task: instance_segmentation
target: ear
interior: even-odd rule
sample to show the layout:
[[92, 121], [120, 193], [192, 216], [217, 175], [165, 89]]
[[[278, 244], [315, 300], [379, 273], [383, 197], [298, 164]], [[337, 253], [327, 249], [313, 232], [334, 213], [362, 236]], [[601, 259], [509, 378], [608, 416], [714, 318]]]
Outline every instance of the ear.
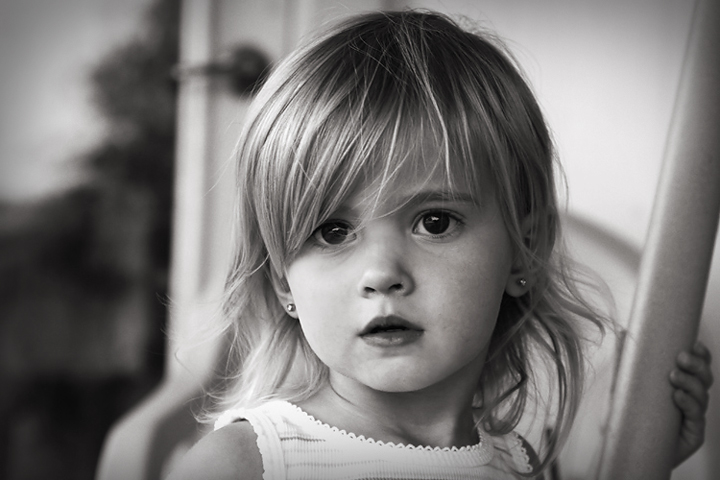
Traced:
[[520, 297], [529, 291], [531, 279], [527, 278], [526, 269], [513, 269], [509, 275], [505, 290], [507, 294], [513, 297]]
[[[531, 271], [525, 260], [524, 256], [517, 252], [516, 253], [506, 285], [505, 292], [512, 297], [520, 297], [528, 292], [531, 286], [532, 278], [530, 278]], [[523, 238], [523, 242], [527, 244], [533, 225], [533, 220], [529, 214], [523, 220], [520, 225]]]
[[294, 305], [293, 297], [288, 284], [284, 277], [278, 280], [274, 279], [272, 280], [274, 292], [279, 302], [282, 306], [286, 314], [296, 319], [298, 318], [297, 312], [294, 308], [289, 310], [288, 305]]

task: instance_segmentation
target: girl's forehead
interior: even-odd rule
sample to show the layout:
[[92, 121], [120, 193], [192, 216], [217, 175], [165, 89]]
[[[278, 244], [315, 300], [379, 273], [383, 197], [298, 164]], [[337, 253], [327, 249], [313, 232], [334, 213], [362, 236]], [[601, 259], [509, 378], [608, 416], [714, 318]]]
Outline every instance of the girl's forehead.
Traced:
[[410, 146], [407, 150], [395, 152], [403, 158], [388, 158], [374, 162], [369, 172], [364, 172], [357, 181], [349, 196], [343, 203], [345, 207], [362, 210], [373, 215], [382, 215], [403, 207], [408, 204], [433, 200], [442, 201], [462, 200], [480, 203], [487, 189], [483, 187], [482, 179], [470, 173], [461, 160], [453, 157], [445, 158], [445, 154], [436, 146], [425, 140], [423, 146]]
[[[321, 174], [327, 181], [320, 183], [316, 191], [321, 197], [322, 206], [317, 213], [318, 220], [322, 221], [341, 209], [348, 208], [350, 203], [355, 204], [353, 210], [361, 206], [364, 216], [372, 217], [388, 213], [404, 206], [409, 199], [415, 199], [424, 193], [442, 194], [444, 198], [450, 199], [456, 196], [465, 198], [472, 197], [476, 203], [482, 203], [492, 188], [485, 157], [472, 149], [458, 147], [462, 140], [439, 121], [422, 117], [422, 113], [412, 116], [402, 115], [389, 122], [375, 135], [365, 131], [351, 139], [359, 141], [350, 145], [344, 142], [322, 142], [320, 158], [329, 159], [327, 165], [332, 165], [332, 170]], [[316, 170], [310, 176], [314, 176], [321, 170]], [[346, 134], [340, 138], [351, 138]]]

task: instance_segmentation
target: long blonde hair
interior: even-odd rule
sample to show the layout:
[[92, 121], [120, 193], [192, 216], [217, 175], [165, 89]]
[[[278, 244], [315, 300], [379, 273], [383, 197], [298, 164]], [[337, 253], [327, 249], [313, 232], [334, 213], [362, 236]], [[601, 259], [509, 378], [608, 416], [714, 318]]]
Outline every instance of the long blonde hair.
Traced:
[[237, 246], [227, 283], [223, 315], [231, 346], [227, 369], [229, 384], [222, 407], [251, 406], [276, 397], [297, 402], [314, 394], [327, 380], [327, 369], [309, 348], [297, 321], [285, 313], [272, 288], [284, 282], [283, 273], [309, 235], [347, 198], [361, 179], [379, 178], [378, 201], [419, 159], [404, 152], [402, 147], [431, 141], [440, 153], [431, 169], [444, 171], [449, 181], [466, 178], [471, 187], [491, 183], [516, 252], [529, 270], [529, 292], [518, 298], [505, 295], [474, 403], [482, 412], [482, 425], [491, 433], [503, 434], [515, 428], [535, 390], [535, 369], [547, 368], [555, 380], [554, 432], [543, 451], [542, 469], [553, 459], [568, 432], [581, 397], [583, 374], [583, 334], [586, 324], [602, 328], [602, 318], [581, 298], [573, 272], [567, 268], [559, 244], [559, 224], [554, 175], [555, 161], [552, 141], [539, 106], [512, 59], [489, 35], [466, 31], [448, 17], [430, 12], [407, 11], [366, 14], [344, 22], [296, 51], [275, 68], [252, 105], [236, 153], [238, 167]]

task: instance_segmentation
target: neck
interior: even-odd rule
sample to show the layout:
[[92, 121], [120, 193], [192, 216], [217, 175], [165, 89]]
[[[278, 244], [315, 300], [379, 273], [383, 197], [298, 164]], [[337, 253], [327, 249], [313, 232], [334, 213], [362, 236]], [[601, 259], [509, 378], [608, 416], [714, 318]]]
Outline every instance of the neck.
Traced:
[[331, 374], [330, 381], [319, 393], [300, 404], [302, 408], [319, 420], [347, 431], [381, 441], [435, 447], [460, 447], [475, 444], [478, 440], [472, 406], [475, 387], [454, 385], [450, 382], [443, 382], [419, 391], [407, 392], [382, 392], [360, 385], [345, 377]]

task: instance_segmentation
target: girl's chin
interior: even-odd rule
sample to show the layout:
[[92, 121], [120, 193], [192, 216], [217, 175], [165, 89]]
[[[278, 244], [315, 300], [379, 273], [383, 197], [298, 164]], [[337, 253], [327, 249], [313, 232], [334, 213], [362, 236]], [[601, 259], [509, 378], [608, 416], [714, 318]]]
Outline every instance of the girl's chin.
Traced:
[[367, 388], [378, 392], [387, 393], [408, 393], [419, 392], [427, 389], [438, 383], [441, 379], [428, 378], [427, 374], [419, 372], [412, 372], [395, 370], [386, 372], [373, 372], [372, 376], [363, 375], [362, 377], [352, 379], [357, 383]]
[[473, 360], [466, 363], [458, 362], [441, 364], [425, 362], [416, 358], [407, 358], [400, 361], [374, 361], [363, 364], [361, 368], [353, 367], [347, 370], [334, 370], [338, 374], [336, 378], [341, 382], [349, 382], [350, 389], [354, 385], [358, 387], [386, 393], [427, 393], [436, 398], [446, 393], [456, 395], [462, 392], [469, 392], [474, 394], [477, 387], [477, 383], [482, 367], [478, 367]]

